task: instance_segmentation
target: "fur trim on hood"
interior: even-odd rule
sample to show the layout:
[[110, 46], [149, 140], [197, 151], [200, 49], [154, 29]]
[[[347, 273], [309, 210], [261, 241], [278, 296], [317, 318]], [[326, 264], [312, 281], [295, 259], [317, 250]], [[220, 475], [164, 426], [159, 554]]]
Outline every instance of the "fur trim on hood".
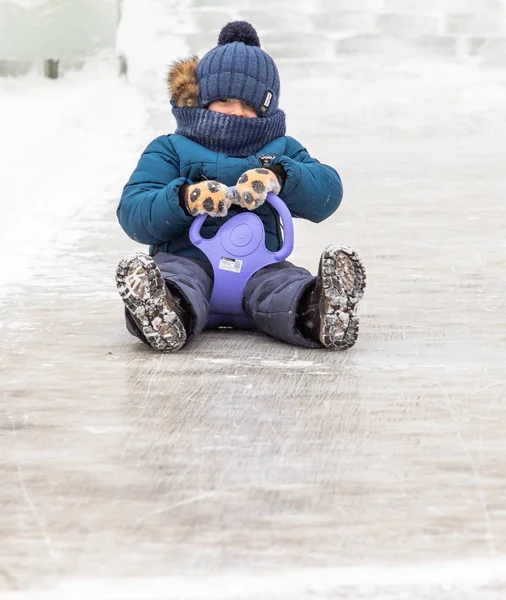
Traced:
[[177, 107], [185, 107], [194, 108], [198, 106], [199, 87], [196, 75], [196, 67], [200, 59], [195, 55], [189, 58], [178, 60], [171, 65], [167, 78], [168, 87], [171, 99]]

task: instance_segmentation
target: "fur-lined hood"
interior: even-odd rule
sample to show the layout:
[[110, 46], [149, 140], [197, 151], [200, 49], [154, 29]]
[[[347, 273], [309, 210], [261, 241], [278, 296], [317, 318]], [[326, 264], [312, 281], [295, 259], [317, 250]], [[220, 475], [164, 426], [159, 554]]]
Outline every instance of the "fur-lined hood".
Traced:
[[194, 108], [198, 106], [199, 86], [196, 75], [196, 69], [199, 59], [195, 54], [194, 56], [176, 61], [171, 66], [167, 78], [167, 82], [171, 101], [178, 107], [187, 107]]

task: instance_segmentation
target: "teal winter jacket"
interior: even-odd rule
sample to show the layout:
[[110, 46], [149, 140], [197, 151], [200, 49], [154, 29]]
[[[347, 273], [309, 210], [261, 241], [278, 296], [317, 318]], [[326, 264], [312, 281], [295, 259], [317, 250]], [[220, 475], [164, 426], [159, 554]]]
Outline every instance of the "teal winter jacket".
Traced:
[[[117, 211], [119, 222], [126, 233], [137, 242], [151, 245], [150, 254], [160, 251], [203, 259], [205, 255], [189, 241], [189, 229], [194, 218], [186, 214], [179, 202], [179, 190], [182, 185], [197, 183], [203, 180], [216, 180], [228, 186], [234, 186], [244, 171], [261, 166], [260, 156], [274, 157], [271, 164], [279, 164], [284, 167], [287, 177], [280, 195], [294, 217], [303, 218], [318, 223], [332, 215], [341, 202], [343, 192], [340, 177], [334, 169], [315, 160], [308, 153], [296, 140], [290, 137], [280, 137], [269, 143], [255, 154], [246, 158], [237, 158], [212, 151], [178, 134], [159, 136], [147, 146], [123, 191]], [[269, 250], [276, 251], [281, 247], [282, 237], [279, 216], [267, 202], [254, 211], [263, 221], [266, 233], [266, 245]], [[225, 221], [246, 210], [233, 204], [224, 218], [207, 218], [201, 230], [202, 237], [211, 238]]]

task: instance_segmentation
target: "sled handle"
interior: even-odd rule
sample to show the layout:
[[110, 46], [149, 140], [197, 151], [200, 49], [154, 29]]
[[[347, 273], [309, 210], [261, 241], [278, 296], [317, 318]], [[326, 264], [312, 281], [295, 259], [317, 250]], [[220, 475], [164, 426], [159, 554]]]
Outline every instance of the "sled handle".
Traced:
[[[267, 195], [266, 201], [277, 211], [280, 216], [284, 233], [284, 239], [282, 247], [276, 252], [272, 253], [276, 262], [280, 262], [289, 256], [293, 250], [294, 242], [294, 235], [293, 220], [290, 212], [284, 201], [272, 192]], [[204, 222], [209, 215], [203, 214], [195, 217], [190, 229], [189, 234], [190, 239], [193, 244], [198, 247], [204, 240], [199, 233]], [[234, 193], [236, 186], [230, 188]]]

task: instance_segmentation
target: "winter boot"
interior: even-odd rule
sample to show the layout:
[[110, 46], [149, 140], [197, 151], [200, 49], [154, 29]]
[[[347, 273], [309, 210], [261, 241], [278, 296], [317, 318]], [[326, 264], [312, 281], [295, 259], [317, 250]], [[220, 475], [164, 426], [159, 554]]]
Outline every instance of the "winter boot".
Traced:
[[366, 281], [365, 271], [357, 253], [347, 247], [330, 245], [324, 251], [321, 257], [316, 282], [305, 292], [300, 301], [297, 320], [297, 326], [300, 332], [307, 338], [320, 341], [324, 347], [331, 349], [346, 349], [351, 347], [355, 344], [358, 334], [359, 319], [356, 313], [356, 307], [364, 292]]
[[152, 258], [145, 254], [139, 253], [122, 259], [117, 268], [116, 280], [119, 293], [138, 327], [150, 345], [158, 351], [169, 352], [180, 349], [186, 341], [185, 312], [180, 304], [180, 299], [170, 292], [166, 286], [159, 269]]

